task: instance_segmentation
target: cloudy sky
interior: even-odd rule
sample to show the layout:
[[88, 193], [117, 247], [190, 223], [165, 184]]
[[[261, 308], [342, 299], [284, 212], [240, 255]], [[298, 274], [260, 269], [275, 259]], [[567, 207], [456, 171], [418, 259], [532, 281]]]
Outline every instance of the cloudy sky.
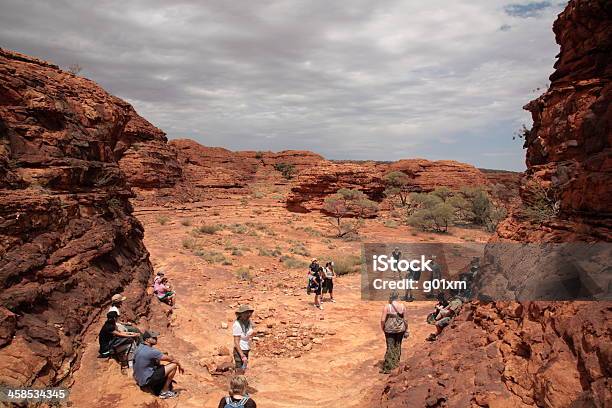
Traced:
[[220, 146], [235, 150], [273, 150], [296, 149], [313, 150], [331, 159], [361, 159], [390, 160], [413, 157], [460, 160], [482, 167], [521, 170], [525, 167], [521, 142], [511, 138], [523, 123], [531, 125], [530, 116], [520, 108], [546, 88], [558, 48], [550, 27], [565, 3], [554, 1], [494, 0], [364, 0], [203, 1], [119, 0], [77, 1], [0, 0], [0, 46], [46, 59], [65, 67], [75, 63], [83, 67], [81, 74], [98, 82], [108, 91], [132, 103], [140, 114], [169, 134], [169, 138], [189, 137], [205, 145]]

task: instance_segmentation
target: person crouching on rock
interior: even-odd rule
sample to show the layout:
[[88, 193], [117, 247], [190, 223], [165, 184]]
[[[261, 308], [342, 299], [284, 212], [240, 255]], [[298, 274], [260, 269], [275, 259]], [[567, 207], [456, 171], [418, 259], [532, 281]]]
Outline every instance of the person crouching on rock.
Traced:
[[323, 302], [323, 298], [325, 293], [329, 293], [331, 302], [335, 303], [333, 292], [333, 279], [335, 275], [333, 264], [334, 262], [328, 261], [323, 269], [323, 282], [322, 287], [321, 302]]
[[166, 303], [171, 306], [175, 305], [174, 304], [174, 300], [175, 292], [171, 290], [167, 277], [164, 277], [158, 281], [155, 285], [155, 292], [158, 299], [162, 302]]
[[250, 320], [254, 310], [250, 305], [241, 305], [236, 312], [236, 319], [233, 325], [232, 330], [234, 341], [233, 355], [234, 357], [236, 372], [241, 373], [245, 373], [248, 363], [249, 354], [251, 347], [251, 339], [254, 333], [252, 321]]
[[117, 326], [117, 321], [118, 315], [116, 311], [111, 311], [106, 314], [107, 319], [99, 333], [99, 357], [115, 357], [121, 365], [121, 370], [123, 374], [127, 374], [128, 363], [129, 359], [128, 356], [130, 352], [134, 350], [136, 341], [140, 334], [127, 332], [119, 330]]
[[248, 383], [246, 377], [242, 375], [237, 375], [232, 378], [230, 382], [229, 395], [221, 399], [217, 408], [236, 408], [240, 407], [247, 408], [256, 408], [256, 402], [250, 398], [247, 392]]
[[[175, 397], [179, 394], [171, 390], [173, 379], [177, 371], [183, 373], [184, 371], [181, 365], [176, 359], [164, 354], [154, 347], [157, 343], [157, 339], [159, 333], [151, 331], [145, 331], [143, 335], [143, 342], [136, 350], [134, 356], [133, 376], [139, 386], [143, 389], [148, 388], [153, 394], [158, 396], [163, 399]], [[170, 363], [165, 365], [160, 364], [162, 361]]]
[[409, 334], [407, 321], [405, 317], [406, 310], [404, 305], [398, 301], [398, 293], [392, 292], [389, 298], [389, 303], [385, 305], [383, 309], [380, 323], [386, 339], [386, 351], [381, 372], [387, 374], [399, 365], [401, 354], [401, 347], [403, 338]]

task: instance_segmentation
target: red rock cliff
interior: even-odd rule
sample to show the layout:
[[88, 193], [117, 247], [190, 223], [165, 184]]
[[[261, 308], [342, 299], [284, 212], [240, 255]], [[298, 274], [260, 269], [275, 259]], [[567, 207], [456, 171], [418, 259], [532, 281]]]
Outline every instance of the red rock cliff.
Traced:
[[[389, 381], [381, 399], [381, 406], [474, 407], [608, 407], [612, 398], [610, 387], [612, 352], [611, 316], [612, 303], [602, 302], [498, 302], [469, 304], [451, 326], [447, 327], [439, 340], [415, 352]], [[521, 243], [569, 242], [580, 241], [609, 243], [611, 239], [610, 175], [612, 162], [610, 147], [611, 121], [612, 2], [601, 0], [571, 0], [553, 26], [561, 50], [548, 91], [525, 107], [533, 113], [534, 125], [526, 140], [528, 169], [521, 179], [522, 206], [500, 225], [494, 240]], [[545, 222], [531, 219], [524, 210], [533, 204], [534, 196], [529, 186], [534, 183], [548, 189], [554, 200], [554, 216]], [[520, 287], [522, 270], [520, 250], [508, 281]]]
[[152, 271], [148, 253], [143, 244], [143, 227], [133, 215], [128, 199], [132, 194], [118, 162], [128, 166], [130, 159], [123, 154], [143, 139], [163, 141], [163, 134], [135, 113], [130, 105], [108, 94], [93, 82], [60, 70], [57, 66], [19, 54], [0, 49], [0, 286], [0, 383], [21, 386], [56, 384], [68, 376], [79, 355], [81, 337], [94, 317], [106, 308], [112, 294], [122, 291], [128, 298], [124, 313], [127, 319], [134, 319], [146, 312], [148, 305], [144, 290]]
[[455, 188], [466, 186], [484, 185], [489, 182], [480, 171], [471, 165], [452, 161], [430, 161], [422, 159], [406, 159], [391, 163], [361, 162], [323, 162], [302, 172], [292, 183], [292, 188], [287, 200], [287, 208], [293, 211], [302, 212], [321, 209], [326, 197], [336, 192], [341, 188], [357, 189], [364, 192], [371, 199], [379, 202], [383, 200], [385, 187], [384, 176], [391, 171], [401, 171], [411, 176], [413, 190], [427, 192], [441, 186]]

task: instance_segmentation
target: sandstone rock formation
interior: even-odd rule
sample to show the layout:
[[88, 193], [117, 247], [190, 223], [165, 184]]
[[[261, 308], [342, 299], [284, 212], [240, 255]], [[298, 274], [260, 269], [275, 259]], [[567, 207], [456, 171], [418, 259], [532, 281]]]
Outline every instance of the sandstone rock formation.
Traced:
[[487, 179], [479, 170], [470, 165], [453, 161], [430, 161], [422, 159], [407, 159], [391, 163], [361, 162], [324, 162], [301, 173], [296, 179], [287, 200], [287, 208], [292, 211], [303, 212], [321, 209], [325, 198], [341, 188], [357, 189], [364, 192], [372, 200], [380, 202], [384, 199], [384, 193], [385, 187], [384, 176], [391, 171], [402, 171], [410, 176], [413, 183], [411, 187], [414, 191], [428, 192], [442, 186], [457, 189], [462, 186], [488, 185]]
[[[311, 152], [290, 150], [278, 152], [232, 151], [218, 147], [207, 147], [189, 139], [176, 139], [163, 146], [168, 156], [176, 157], [176, 161], [181, 173], [180, 179], [166, 184], [154, 183], [147, 185], [141, 183], [136, 185], [137, 201], [139, 205], [151, 205], [175, 202], [186, 202], [240, 195], [253, 194], [257, 184], [269, 186], [288, 184], [288, 180], [284, 178], [280, 172], [275, 169], [275, 165], [284, 163], [294, 166], [296, 174], [324, 160], [321, 156]], [[155, 150], [160, 149], [155, 145]]]
[[128, 200], [132, 195], [121, 168], [129, 172], [132, 182], [143, 185], [155, 172], [160, 183], [170, 183], [177, 175], [175, 166], [163, 171], [152, 161], [142, 160], [147, 154], [134, 152], [136, 144], [145, 140], [162, 145], [165, 140], [162, 133], [136, 114], [130, 105], [107, 93], [91, 81], [60, 70], [57, 66], [0, 48], [0, 281], [0, 383], [16, 386], [39, 386], [55, 384], [68, 376], [79, 356], [82, 335], [96, 316], [105, 309], [112, 294], [122, 291], [128, 298], [123, 313], [126, 320], [136, 319], [148, 310], [148, 297], [142, 296], [152, 269], [143, 241], [143, 227], [131, 214], [132, 208]]
[[[612, 341], [610, 319], [612, 307], [610, 302], [493, 302], [486, 304], [475, 303], [464, 307], [463, 313], [444, 332], [439, 340], [421, 350], [401, 368], [398, 375], [392, 376], [382, 397], [383, 406], [480, 407], [608, 407], [612, 398], [610, 388]], [[610, 246], [612, 222], [610, 208], [611, 136], [611, 107], [612, 11], [610, 3], [602, 0], [571, 0], [553, 26], [561, 51], [548, 91], [525, 107], [533, 113], [534, 125], [526, 140], [528, 169], [521, 180], [522, 207], [513, 212], [498, 228], [494, 241], [522, 243], [595, 242]], [[534, 205], [533, 183], [544, 188], [554, 200], [551, 216], [548, 220], [535, 220], [529, 217], [529, 207]], [[509, 285], [520, 286], [526, 273], [518, 262], [506, 276]], [[508, 257], [519, 261], [524, 254], [518, 251]], [[604, 262], [609, 269], [609, 257]]]

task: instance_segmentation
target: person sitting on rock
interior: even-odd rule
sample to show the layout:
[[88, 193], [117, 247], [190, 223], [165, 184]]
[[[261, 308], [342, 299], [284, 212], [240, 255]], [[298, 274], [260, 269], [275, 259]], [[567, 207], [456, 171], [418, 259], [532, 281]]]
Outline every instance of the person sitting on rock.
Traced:
[[463, 304], [463, 300], [460, 297], [456, 296], [450, 300], [446, 306], [440, 307], [434, 319], [432, 320], [428, 318], [428, 322], [435, 324], [436, 328], [436, 333], [432, 333], [425, 339], [428, 341], [435, 341], [440, 335], [445, 327], [449, 325], [452, 321], [459, 313]]
[[251, 349], [251, 339], [254, 333], [253, 325], [250, 319], [254, 311], [254, 309], [249, 305], [241, 305], [236, 312], [236, 319], [233, 325], [232, 330], [234, 341], [234, 346], [233, 353], [236, 371], [243, 374], [247, 368], [250, 349]]
[[125, 374], [128, 366], [129, 355], [134, 349], [136, 345], [136, 339], [141, 335], [138, 333], [134, 333], [118, 330], [117, 325], [117, 321], [118, 315], [116, 311], [111, 311], [106, 314], [107, 319], [99, 333], [99, 357], [115, 357], [121, 365], [122, 373]]
[[[134, 354], [133, 376], [139, 386], [143, 389], [149, 389], [153, 394], [158, 396], [163, 399], [175, 397], [177, 393], [171, 390], [172, 386], [172, 382], [176, 372], [183, 373], [184, 371], [180, 363], [175, 359], [163, 353], [154, 347], [157, 343], [159, 333], [152, 331], [145, 331], [143, 334], [143, 343], [139, 345]], [[162, 366], [161, 362], [169, 362]]]
[[155, 287], [158, 283], [159, 284], [164, 277], [164, 275], [165, 275], [163, 271], [158, 271], [155, 276], [153, 282], [152, 288], [151, 290], [153, 294], [157, 295], [157, 293]]
[[164, 277], [159, 280], [154, 289], [157, 297], [160, 301], [166, 303], [171, 306], [175, 305], [174, 304], [174, 300], [175, 292], [171, 290], [171, 288], [167, 278]]
[[[118, 321], [121, 315], [121, 311], [120, 309], [123, 303], [127, 298], [120, 294], [114, 294], [111, 299], [111, 305], [108, 312], [116, 312], [118, 316], [118, 320], [116, 324], [118, 330], [124, 332], [136, 333], [140, 335], [142, 333], [140, 329], [130, 322], [124, 322]], [[137, 342], [140, 343], [140, 337]]]
[[254, 400], [251, 399], [247, 392], [248, 384], [246, 377], [243, 375], [237, 375], [232, 378], [230, 382], [229, 395], [225, 397], [222, 397], [217, 408], [256, 408], [256, 404]]

